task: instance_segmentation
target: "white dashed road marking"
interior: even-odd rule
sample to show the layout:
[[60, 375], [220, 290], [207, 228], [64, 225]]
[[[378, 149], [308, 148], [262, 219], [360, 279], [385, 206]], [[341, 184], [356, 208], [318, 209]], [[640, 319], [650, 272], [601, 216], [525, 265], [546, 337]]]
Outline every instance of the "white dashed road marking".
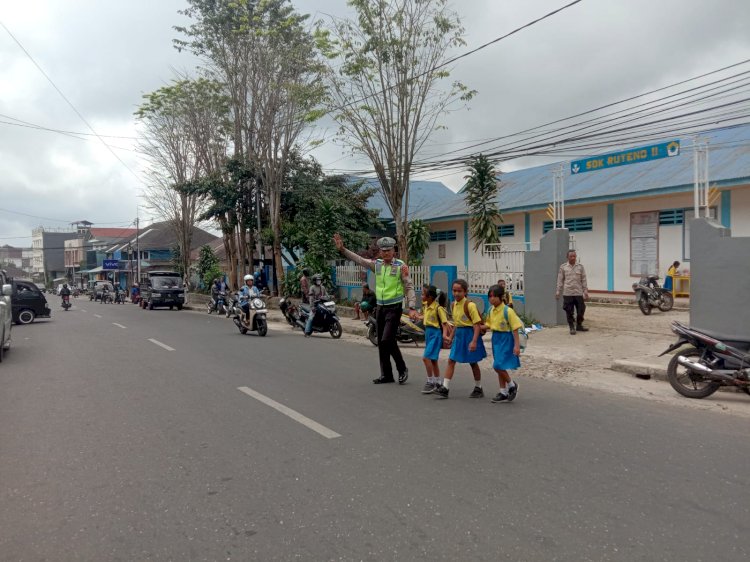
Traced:
[[147, 340], [149, 341], [160, 347], [169, 351], [175, 351], [175, 349], [157, 340], [149, 338], [151, 339]]
[[113, 322], [113, 326], [114, 325], [123, 329], [126, 329], [127, 327], [121, 324]]
[[94, 314], [94, 316], [98, 318], [102, 318], [102, 316], [98, 314]]
[[83, 312], [87, 312], [87, 310], [83, 309], [80, 310]]
[[239, 387], [238, 390], [273, 408], [321, 435], [329, 439], [341, 437], [341, 435], [307, 417], [277, 402], [270, 398], [247, 387]]

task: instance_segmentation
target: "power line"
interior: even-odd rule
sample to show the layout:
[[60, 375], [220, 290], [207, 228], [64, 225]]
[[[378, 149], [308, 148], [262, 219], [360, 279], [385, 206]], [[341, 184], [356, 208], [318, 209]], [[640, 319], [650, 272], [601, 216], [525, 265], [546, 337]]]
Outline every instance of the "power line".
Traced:
[[66, 96], [26, 49], [23, 45], [12, 33], [4, 23], [0, 20], [0, 26], [2, 26], [8, 34], [19, 47], [26, 55], [41, 73], [81, 120], [101, 142], [118, 161], [134, 176], [137, 181], [143, 185], [142, 181], [138, 176], [112, 149], [103, 139]]

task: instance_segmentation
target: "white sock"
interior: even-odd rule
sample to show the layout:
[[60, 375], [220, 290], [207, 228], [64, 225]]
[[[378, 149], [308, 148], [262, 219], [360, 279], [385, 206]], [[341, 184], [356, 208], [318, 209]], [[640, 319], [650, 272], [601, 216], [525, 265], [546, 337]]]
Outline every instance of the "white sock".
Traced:
[[502, 394], [506, 396], [508, 395], [508, 386], [506, 385], [505, 387], [501, 387], [499, 390], [500, 394]]
[[437, 381], [435, 377], [431, 376], [429, 376], [428, 379], [428, 383], [431, 384], [436, 384]]
[[450, 379], [445, 378], [442, 383], [442, 386], [448, 389], [450, 384]]
[[482, 389], [482, 385], [481, 380], [477, 381], [477, 380], [474, 381], [475, 387]]

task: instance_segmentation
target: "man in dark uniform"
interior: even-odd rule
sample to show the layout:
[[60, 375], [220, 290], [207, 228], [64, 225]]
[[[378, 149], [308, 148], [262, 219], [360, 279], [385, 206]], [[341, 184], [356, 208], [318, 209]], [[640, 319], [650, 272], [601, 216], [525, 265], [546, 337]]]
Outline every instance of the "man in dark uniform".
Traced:
[[377, 302], [377, 311], [378, 343], [380, 363], [380, 377], [372, 381], [376, 384], [395, 383], [391, 362], [392, 356], [399, 374], [399, 384], [404, 384], [408, 377], [408, 371], [397, 343], [396, 336], [403, 310], [403, 301], [406, 296], [410, 319], [416, 322], [417, 314], [415, 309], [416, 299], [407, 264], [395, 258], [395, 240], [388, 237], [381, 238], [377, 244], [380, 251], [380, 258], [373, 260], [366, 259], [346, 249], [340, 235], [334, 234], [334, 241], [337, 248], [346, 258], [374, 272], [375, 276], [375, 291]]

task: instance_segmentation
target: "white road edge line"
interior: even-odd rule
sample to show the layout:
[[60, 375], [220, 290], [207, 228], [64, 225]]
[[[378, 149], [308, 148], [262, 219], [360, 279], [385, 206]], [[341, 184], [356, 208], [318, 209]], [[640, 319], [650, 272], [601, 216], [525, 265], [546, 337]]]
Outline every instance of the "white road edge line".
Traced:
[[160, 347], [161, 347], [169, 351], [175, 351], [175, 349], [157, 340], [151, 338], [147, 341], [149, 341]]
[[112, 324], [123, 329], [126, 329], [127, 327], [121, 324], [114, 322]]
[[98, 318], [102, 318], [102, 316], [98, 314], [94, 314], [94, 316]]
[[341, 435], [330, 429], [299, 413], [277, 402], [270, 398], [247, 387], [238, 387], [238, 390], [286, 415], [301, 424], [329, 439], [341, 437]]

